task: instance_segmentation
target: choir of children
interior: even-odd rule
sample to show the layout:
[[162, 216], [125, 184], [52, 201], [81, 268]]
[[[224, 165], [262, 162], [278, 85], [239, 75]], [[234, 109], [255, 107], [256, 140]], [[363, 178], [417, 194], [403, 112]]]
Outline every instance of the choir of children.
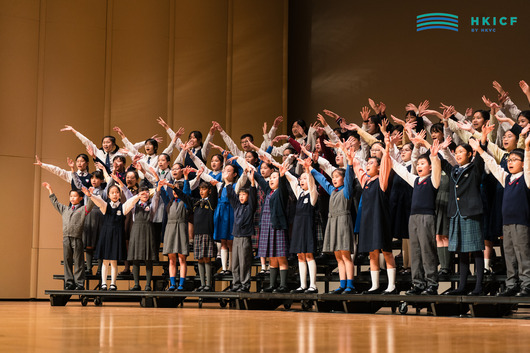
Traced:
[[[114, 136], [104, 136], [101, 149], [68, 124], [61, 131], [71, 131], [83, 142], [97, 169], [90, 175], [88, 155], [83, 153], [68, 162], [70, 171], [37, 160], [35, 164], [59, 176], [72, 185], [69, 206], [60, 204], [47, 183], [42, 184], [49, 190], [52, 204], [62, 215], [66, 289], [84, 289], [84, 248], [90, 274], [93, 257], [101, 261], [101, 289], [106, 290], [108, 266], [111, 270], [110, 290], [116, 290], [117, 261], [128, 260], [133, 264], [134, 290], [139, 290], [139, 264], [146, 264], [146, 290], [151, 290], [153, 262], [159, 259], [160, 242], [169, 261], [169, 290], [184, 290], [187, 272], [186, 259], [192, 242], [201, 284], [197, 291], [214, 291], [212, 261], [220, 251], [222, 275], [234, 274], [231, 291], [246, 292], [250, 291], [251, 265], [254, 256], [261, 258], [264, 273], [266, 257], [270, 262], [270, 282], [263, 292], [317, 293], [315, 256], [325, 253], [335, 253], [341, 285], [331, 293], [358, 293], [354, 284], [354, 259], [357, 252], [368, 255], [372, 285], [364, 294], [395, 294], [397, 268], [392, 239], [402, 240], [403, 274], [412, 269], [412, 287], [406, 295], [438, 295], [438, 278], [451, 274], [452, 256], [458, 256], [459, 286], [444, 293], [451, 295], [483, 295], [482, 277], [492, 271], [493, 245], [501, 239], [507, 275], [506, 286], [497, 294], [503, 296], [530, 296], [530, 138], [529, 111], [520, 111], [498, 83], [493, 83], [501, 95], [498, 104], [482, 97], [489, 110], [467, 110], [465, 115], [458, 113], [452, 106], [442, 105], [442, 112], [428, 109], [429, 103], [407, 104], [403, 120], [390, 116], [394, 125], [387, 120], [386, 105], [369, 99], [370, 108], [362, 107], [362, 126], [346, 123], [344, 118], [328, 110], [323, 112], [336, 120], [337, 128], [333, 130], [321, 114], [310, 127], [301, 119], [292, 124], [292, 137], [275, 133], [284, 119], [278, 116], [269, 132], [265, 123], [262, 147], [255, 146], [252, 134], [241, 135], [241, 150], [215, 120], [203, 144], [201, 131], [192, 131], [184, 143], [180, 138], [185, 131], [181, 128], [175, 133], [160, 117], [157, 122], [166, 129], [171, 141], [163, 153], [157, 154], [160, 138], [154, 136], [136, 144], [130, 142], [119, 127], [114, 127], [126, 149], [119, 149]], [[297, 289], [288, 288], [288, 259], [297, 255], [300, 284]], [[384, 258], [389, 287], [382, 291], [379, 284], [380, 262]], [[472, 258], [476, 279], [474, 287], [468, 294], [467, 284]], [[206, 168], [206, 158], [211, 147], [222, 151], [211, 158], [211, 169]], [[219, 131], [227, 150], [211, 143]], [[175, 148], [180, 152], [172, 165], [171, 154]], [[530, 94], [528, 85], [522, 80], [519, 87]], [[288, 140], [280, 146], [273, 145], [280, 140]], [[127, 155], [133, 161], [127, 167]], [[280, 155], [282, 164], [273, 159]]]

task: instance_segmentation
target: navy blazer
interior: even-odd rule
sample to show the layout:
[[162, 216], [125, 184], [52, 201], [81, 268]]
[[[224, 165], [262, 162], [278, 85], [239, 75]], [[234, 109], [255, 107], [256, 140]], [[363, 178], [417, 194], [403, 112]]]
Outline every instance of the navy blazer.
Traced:
[[459, 210], [461, 215], [465, 217], [481, 215], [483, 212], [483, 205], [480, 188], [484, 171], [484, 160], [477, 152], [474, 157], [467, 167], [462, 169], [458, 166], [453, 166], [444, 159], [441, 159], [442, 169], [449, 177], [449, 187], [448, 216], [453, 218]]
[[[273, 229], [287, 230], [289, 226], [288, 222], [287, 207], [288, 196], [289, 194], [286, 177], [284, 176], [279, 178], [279, 186], [277, 190], [273, 194], [270, 199], [271, 224]], [[266, 196], [273, 191], [270, 187], [268, 182], [258, 173], [255, 173], [254, 176], [260, 187], [265, 193]]]

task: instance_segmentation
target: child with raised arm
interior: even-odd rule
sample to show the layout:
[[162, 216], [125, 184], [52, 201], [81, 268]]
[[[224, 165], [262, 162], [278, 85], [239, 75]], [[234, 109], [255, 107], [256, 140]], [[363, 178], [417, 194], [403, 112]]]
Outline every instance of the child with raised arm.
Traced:
[[[188, 206], [179, 198], [175, 188], [182, 190], [185, 182], [179, 181], [174, 184], [168, 184], [167, 180], [164, 179], [159, 182], [159, 186], [167, 184], [172, 190], [173, 196], [173, 200], [167, 195], [165, 187], [161, 189], [161, 196], [163, 201], [166, 205], [167, 221], [165, 232], [165, 239], [163, 249], [163, 254], [168, 256], [169, 262], [169, 266], [170, 284], [167, 291], [175, 291], [173, 290], [183, 291], [185, 283], [187, 271], [186, 259], [189, 253], [188, 216]], [[177, 256], [180, 266], [178, 287], [176, 281], [177, 267]]]
[[340, 286], [331, 293], [336, 294], [356, 294], [357, 292], [353, 284], [354, 276], [354, 268], [351, 254], [354, 250], [353, 225], [353, 221], [351, 215], [351, 208], [353, 193], [353, 177], [351, 167], [354, 160], [355, 153], [352, 149], [346, 151], [343, 144], [339, 142], [338, 144], [347, 156], [348, 164], [345, 169], [340, 168], [336, 169], [332, 172], [332, 184], [329, 183], [323, 175], [311, 167], [309, 168], [312, 175], [315, 179], [330, 196], [329, 205], [329, 211], [324, 238], [323, 252], [334, 252], [338, 265], [339, 270]]
[[436, 193], [440, 184], [441, 172], [441, 165], [438, 155], [439, 141], [434, 139], [430, 156], [426, 154], [420, 156], [417, 161], [416, 168], [418, 175], [411, 174], [404, 166], [392, 159], [393, 168], [397, 174], [413, 188], [409, 224], [412, 275], [413, 287], [405, 294], [410, 295], [438, 295], [438, 284], [436, 238], [436, 218], [435, 214], [436, 208]]
[[[314, 218], [318, 198], [318, 194], [314, 179], [310, 171], [312, 160], [309, 158], [300, 161], [303, 165], [305, 171], [300, 177], [300, 182], [298, 185], [298, 180], [287, 171], [286, 175], [294, 194], [297, 199], [296, 208], [292, 228], [292, 236], [290, 248], [290, 253], [296, 253], [298, 257], [299, 272], [300, 278], [300, 287], [290, 292], [293, 293], [319, 293], [316, 284], [316, 263], [314, 258], [314, 254], [317, 250], [316, 236]], [[307, 274], [309, 268], [310, 285], [308, 289], [307, 282]]]
[[249, 188], [239, 188], [239, 190], [235, 190], [233, 184], [226, 185], [227, 194], [234, 212], [234, 222], [232, 232], [234, 237], [232, 246], [233, 252], [232, 264], [233, 282], [231, 292], [249, 292], [251, 284], [252, 243], [251, 237], [254, 233], [254, 214], [257, 204], [256, 183], [254, 177], [254, 170], [247, 171], [251, 184]]
[[135, 201], [134, 199], [129, 200], [122, 204], [120, 200], [121, 196], [120, 186], [113, 185], [108, 188], [108, 200], [104, 200], [84, 187], [83, 190], [100, 209], [103, 215], [103, 220], [99, 239], [96, 247], [95, 258], [103, 260], [101, 272], [102, 280], [100, 290], [107, 290], [107, 275], [108, 267], [111, 266], [111, 283], [108, 289], [113, 291], [117, 290], [116, 281], [118, 272], [117, 264], [118, 260], [125, 260], [127, 256], [124, 232], [125, 215], [130, 211], [129, 204]]
[[60, 204], [50, 185], [46, 181], [41, 185], [49, 191], [49, 197], [55, 209], [62, 215], [63, 228], [63, 243], [64, 277], [65, 289], [72, 290], [84, 290], [85, 272], [85, 266], [83, 252], [83, 243], [82, 238], [85, 218], [95, 204], [89, 201], [87, 205], [83, 205], [83, 195], [80, 190], [70, 190], [70, 203], [68, 206]]
[[502, 208], [503, 232], [503, 246], [507, 271], [506, 288], [496, 295], [501, 296], [512, 296], [525, 297], [530, 296], [530, 178], [530, 136], [525, 139], [525, 151], [518, 149], [512, 149], [507, 160], [508, 173], [498, 164], [493, 157], [486, 153], [478, 143], [470, 140], [470, 144], [477, 153], [483, 158], [486, 165], [504, 189]]
[[184, 189], [188, 193], [184, 193], [182, 190], [175, 188], [173, 189], [178, 195], [194, 213], [193, 224], [194, 222], [194, 255], [198, 262], [199, 273], [201, 286], [195, 290], [201, 292], [208, 292], [214, 290], [212, 282], [211, 258], [216, 257], [216, 247], [213, 239], [214, 227], [214, 214], [218, 200], [216, 188], [205, 182], [201, 183], [199, 187], [200, 198], [191, 197], [191, 192], [189, 188], [189, 182], [188, 178], [193, 168], [186, 167], [184, 171]]
[[379, 273], [380, 269], [379, 262], [379, 255], [382, 251], [387, 266], [388, 288], [381, 294], [397, 294], [397, 290], [395, 285], [396, 273], [395, 259], [392, 253], [392, 239], [390, 227], [390, 222], [389, 201], [387, 193], [391, 168], [391, 162], [389, 152], [389, 134], [384, 135], [386, 142], [381, 159], [374, 156], [370, 157], [366, 165], [366, 172], [361, 169], [358, 162], [353, 165], [354, 171], [363, 188], [362, 199], [362, 212], [359, 236], [359, 252], [370, 252], [370, 273], [372, 281], [372, 287], [367, 291], [362, 294], [376, 294], [381, 293], [379, 286]]

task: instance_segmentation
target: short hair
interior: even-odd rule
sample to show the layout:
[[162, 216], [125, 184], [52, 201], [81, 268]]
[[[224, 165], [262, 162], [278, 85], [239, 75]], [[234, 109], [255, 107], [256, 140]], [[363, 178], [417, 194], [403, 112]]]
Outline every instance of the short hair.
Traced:
[[154, 150], [154, 153], [157, 153], [158, 149], [158, 143], [155, 139], [151, 138], [150, 138], [145, 141], [145, 144], [149, 144], [148, 143], [152, 145]]
[[126, 158], [122, 155], [115, 155], [113, 158], [113, 162], [117, 159], [121, 160], [123, 164], [124, 163], [125, 165], [126, 161]]
[[[107, 138], [111, 140], [111, 142], [115, 145], [115, 149], [112, 152], [112, 153], [116, 153], [119, 149], [119, 147], [116, 143], [116, 139], [115, 137], [111, 135], [107, 135], [102, 138], [102, 142]], [[101, 148], [100, 148], [101, 150], [103, 149]]]
[[101, 170], [97, 170], [92, 173], [92, 177], [102, 180], [104, 180], [104, 175], [102, 171]]
[[224, 156], [221, 154], [215, 154], [210, 158], [213, 159], [215, 157], [217, 157], [222, 164], [224, 161]]
[[250, 192], [249, 193], [249, 188], [243, 187], [241, 187], [238, 192], [238, 194], [240, 193], [244, 193], [249, 194]]
[[171, 159], [171, 156], [169, 154], [165, 153], [161, 153], [159, 156], [160, 159], [160, 156], [164, 156], [165, 157], [167, 162], [170, 163]]
[[142, 187], [141, 185], [138, 189], [138, 192], [149, 191], [149, 187], [148, 187], [144, 185]]
[[474, 113], [474, 114], [478, 112], [479, 113], [480, 113], [484, 120], [490, 120], [490, 112], [485, 110], [476, 110]]
[[519, 148], [516, 148], [510, 152], [509, 151], [509, 155], [513, 155], [512, 154], [520, 158], [521, 158], [522, 161], [524, 161], [524, 155], [525, 153], [523, 149]]
[[82, 191], [78, 189], [71, 189], [69, 193], [70, 195], [73, 191], [74, 192], [78, 194], [78, 197], [83, 197], [83, 195], [84, 195]]
[[430, 130], [431, 134], [434, 132], [444, 132], [444, 127], [443, 123], [436, 123], [432, 125]]
[[202, 189], [210, 189], [210, 185], [211, 186], [208, 182], [202, 181], [201, 181], [199, 185], [199, 188]]
[[428, 151], [427, 153], [421, 154], [418, 158], [417, 160], [423, 159], [427, 160], [428, 164], [431, 165], [430, 154]]
[[254, 140], [253, 135], [248, 133], [246, 133], [242, 135], [240, 139], [241, 140], [242, 140], [248, 137], [251, 142], [255, 141]]
[[133, 173], [135, 177], [138, 181], [139, 178], [139, 175], [137, 171], [135, 170], [128, 170], [126, 174], [126, 175], [130, 173]]
[[201, 148], [203, 146], [202, 137], [203, 139], [202, 133], [200, 131], [196, 130], [193, 131], [191, 131], [188, 137], [188, 139], [190, 138], [192, 134], [193, 134], [196, 139], [200, 141]]
[[345, 169], [341, 168], [339, 168], [335, 169], [332, 173], [332, 175], [336, 172], [344, 178], [346, 173]]
[[380, 165], [381, 165], [381, 159], [377, 157], [369, 157], [368, 160], [372, 159], [376, 160], [377, 164]]

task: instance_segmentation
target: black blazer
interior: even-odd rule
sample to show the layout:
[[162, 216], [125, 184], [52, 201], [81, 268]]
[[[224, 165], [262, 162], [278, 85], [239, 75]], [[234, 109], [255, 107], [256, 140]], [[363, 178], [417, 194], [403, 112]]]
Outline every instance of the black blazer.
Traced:
[[255, 233], [254, 224], [254, 215], [257, 204], [257, 193], [256, 188], [251, 186], [249, 189], [249, 195], [248, 202], [244, 204], [240, 204], [239, 197], [235, 192], [232, 183], [226, 186], [228, 198], [234, 211], [234, 221], [232, 233], [234, 237], [247, 237], [251, 236]]
[[[287, 210], [288, 192], [287, 180], [285, 176], [279, 178], [279, 188], [273, 194], [270, 199], [271, 224], [273, 229], [280, 229], [287, 230], [289, 225], [288, 222]], [[266, 196], [273, 191], [270, 187], [268, 182], [258, 173], [255, 173], [254, 176], [260, 187], [265, 193]]]
[[483, 212], [483, 204], [481, 196], [480, 186], [482, 181], [482, 176], [484, 173], [484, 161], [480, 155], [476, 153], [473, 159], [466, 168], [463, 169], [458, 166], [451, 166], [445, 159], [441, 159], [442, 169], [449, 177], [449, 187], [448, 216], [453, 217], [459, 209], [461, 215], [465, 217], [481, 215]]

